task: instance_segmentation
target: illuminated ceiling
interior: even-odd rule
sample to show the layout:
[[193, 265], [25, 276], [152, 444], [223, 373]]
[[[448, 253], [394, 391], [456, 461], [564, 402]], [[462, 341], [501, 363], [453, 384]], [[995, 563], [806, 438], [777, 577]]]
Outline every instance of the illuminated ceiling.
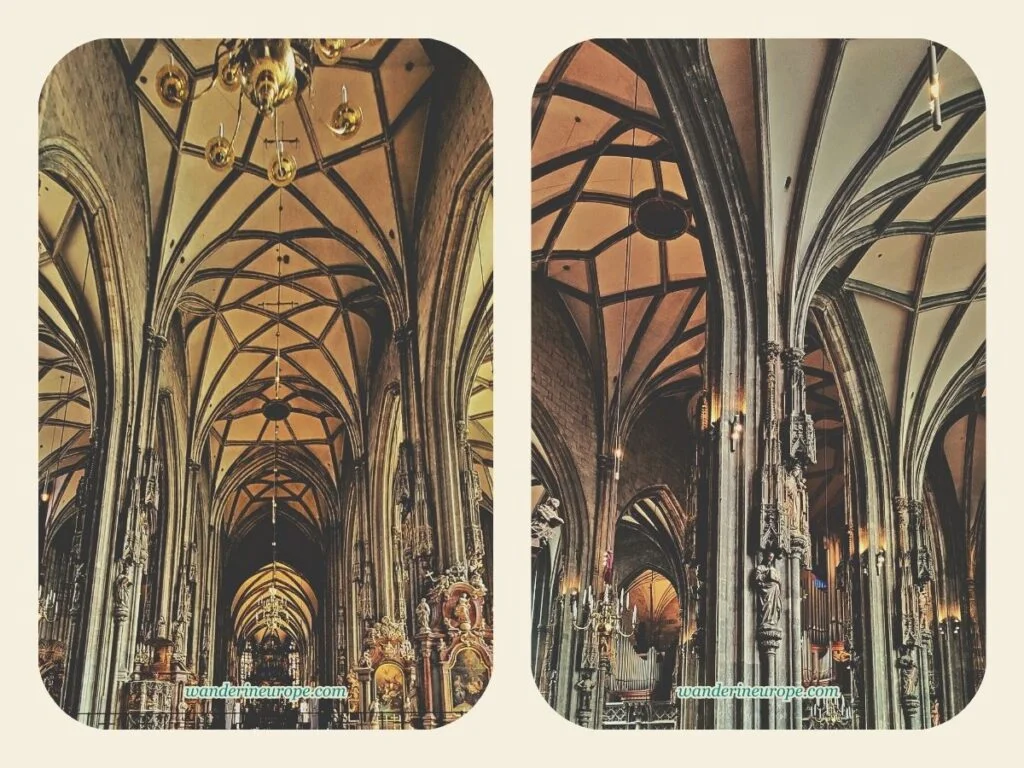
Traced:
[[705, 272], [699, 236], [701, 224], [690, 215], [686, 233], [671, 239], [656, 239], [641, 233], [631, 213], [634, 203], [654, 195], [685, 202], [688, 196], [675, 157], [644, 80], [637, 75], [618, 43], [588, 41], [565, 51], [550, 64], [536, 87], [533, 103], [533, 201], [532, 260], [560, 294], [574, 320], [593, 363], [604, 410], [609, 413], [619, 397], [617, 389], [620, 361], [622, 370], [622, 412], [627, 412], [633, 402], [655, 393], [690, 387], [700, 377], [700, 358], [704, 346]]
[[[932, 417], [945, 389], [962, 370], [984, 367], [985, 309], [985, 101], [974, 73], [956, 53], [938, 47], [942, 127], [933, 131], [928, 94], [928, 42], [923, 40], [763, 40], [763, 57], [752, 56], [749, 40], [714, 40], [708, 45], [752, 189], [761, 189], [763, 173], [768, 181], [767, 212], [778, 281], [784, 296], [803, 310], [829, 271], [853, 294], [864, 321], [893, 426], [894, 438], [905, 446]], [[764, 81], [768, 143], [761, 148], [752, 88], [756, 80]], [[762, 169], [756, 161], [760, 154], [769, 157]], [[799, 312], [791, 311], [790, 324], [800, 319]]]
[[[178, 110], [163, 105], [154, 90], [155, 74], [171, 57], [188, 72], [198, 92], [208, 81], [216, 40], [125, 40], [124, 46], [141, 118], [149, 176], [154, 251], [159, 254], [158, 312], [166, 316], [177, 310], [185, 334], [194, 444], [202, 446], [213, 472], [215, 489], [270, 448], [273, 429], [261, 409], [273, 395], [274, 358], [280, 326], [282, 397], [292, 409], [281, 425], [281, 443], [335, 483], [346, 441], [360, 451], [375, 333], [404, 311], [405, 251], [415, 203], [433, 68], [419, 41], [387, 40], [352, 50], [336, 65], [316, 67], [311, 88], [264, 120], [250, 103], [217, 87]], [[281, 191], [269, 183], [265, 169], [273, 157], [274, 119], [298, 162], [297, 180]], [[345, 85], [350, 102], [363, 110], [363, 124], [357, 135], [341, 140], [325, 124]], [[226, 136], [235, 135], [236, 164], [223, 174], [208, 167], [203, 155], [205, 145], [223, 123]], [[236, 524], [256, 494], [252, 487], [228, 500], [226, 514]], [[296, 507], [316, 517], [319, 505], [308, 500]]]
[[643, 646], [653, 645], [659, 650], [664, 651], [678, 641], [681, 623], [679, 598], [671, 582], [664, 575], [652, 570], [646, 570], [637, 575], [625, 589], [630, 594], [630, 605], [636, 605], [638, 629], [636, 640]]
[[319, 609], [319, 603], [311, 586], [302, 574], [289, 566], [278, 561], [275, 572], [271, 564], [265, 565], [240, 585], [231, 602], [231, 612], [235, 639], [251, 639], [258, 644], [268, 632], [260, 601], [269, 594], [272, 585], [276, 585], [276, 594], [282, 598], [283, 612], [282, 628], [278, 633], [279, 638], [291, 637], [307, 648], [312, 637], [313, 622]]
[[[950, 382], [984, 366], [985, 267], [985, 102], [974, 74], [955, 53], [938, 47], [942, 128], [933, 131], [928, 91], [928, 42], [923, 40], [710, 40], [707, 47], [733, 132], [744, 187], [764, 218], [768, 253], [791, 337], [799, 339], [810, 300], [828, 275], [853, 295], [864, 321], [898, 444], [904, 446], [932, 420]], [[623, 413], [656, 393], [685, 390], [699, 380], [704, 337], [704, 271], [698, 219], [682, 237], [665, 241], [643, 235], [637, 202], [651, 188], [687, 199], [687, 191], [646, 83], [636, 73], [628, 41], [591, 41], [568, 49], [548, 66], [535, 90], [533, 108], [533, 263], [561, 295], [592, 358], [606, 414], [617, 405], [617, 373], [621, 360]]]

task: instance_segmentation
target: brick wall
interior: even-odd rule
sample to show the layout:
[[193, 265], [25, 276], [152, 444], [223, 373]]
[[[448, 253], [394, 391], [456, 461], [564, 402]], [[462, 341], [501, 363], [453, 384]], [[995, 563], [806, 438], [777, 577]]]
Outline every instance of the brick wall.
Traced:
[[693, 441], [689, 434], [685, 406], [682, 400], [670, 397], [654, 400], [642, 414], [628, 435], [625, 451], [625, 459], [620, 470], [619, 497], [621, 504], [625, 504], [642, 490], [653, 485], [667, 485], [681, 504], [686, 504], [687, 472], [688, 464], [692, 466], [694, 455]]
[[589, 364], [571, 318], [561, 304], [562, 300], [535, 282], [532, 305], [532, 394], [544, 407], [556, 425], [561, 439], [573, 457], [591, 516], [596, 501], [597, 409]]

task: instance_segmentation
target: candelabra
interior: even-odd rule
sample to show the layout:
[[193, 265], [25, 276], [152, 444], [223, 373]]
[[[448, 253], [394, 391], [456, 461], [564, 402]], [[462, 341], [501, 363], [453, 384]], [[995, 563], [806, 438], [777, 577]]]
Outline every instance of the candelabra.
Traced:
[[808, 730], [847, 730], [852, 728], [853, 722], [853, 712], [845, 697], [840, 698], [816, 699], [811, 706], [807, 717], [808, 725]]
[[[637, 605], [632, 605], [632, 615], [629, 633], [621, 630], [629, 611], [630, 605], [629, 593], [621, 589], [617, 597], [612, 598], [610, 587], [606, 584], [603, 595], [595, 604], [593, 589], [589, 587], [583, 597], [581, 611], [578, 595], [574, 594], [571, 603], [571, 614], [574, 628], [578, 630], [591, 630], [603, 638], [609, 638], [616, 633], [624, 637], [632, 637], [636, 628]], [[582, 625], [578, 623], [581, 613], [584, 617]]]

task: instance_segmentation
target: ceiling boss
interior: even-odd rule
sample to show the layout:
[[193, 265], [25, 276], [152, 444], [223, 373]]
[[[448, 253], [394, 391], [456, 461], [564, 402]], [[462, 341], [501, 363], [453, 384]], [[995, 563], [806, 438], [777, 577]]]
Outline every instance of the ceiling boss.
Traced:
[[[181, 108], [186, 102], [196, 100], [218, 85], [227, 93], [239, 92], [238, 113], [235, 130], [230, 138], [225, 135], [223, 124], [207, 144], [205, 154], [207, 162], [212, 169], [222, 172], [233, 166], [236, 157], [234, 143], [241, 120], [243, 99], [248, 99], [263, 119], [274, 118], [274, 142], [276, 157], [267, 170], [268, 179], [277, 186], [287, 186], [295, 177], [297, 170], [296, 158], [284, 152], [284, 143], [279, 134], [276, 112], [279, 107], [294, 100], [307, 90], [312, 97], [312, 78], [315, 65], [334, 66], [340, 62], [345, 52], [376, 41], [368, 39], [355, 40], [337, 39], [223, 39], [216, 46], [210, 82], [197, 93], [188, 73], [172, 59], [157, 74], [156, 89], [161, 102], [170, 108]], [[345, 140], [354, 136], [362, 125], [362, 108], [348, 104], [347, 88], [343, 85], [340, 102], [325, 122], [334, 135]]]

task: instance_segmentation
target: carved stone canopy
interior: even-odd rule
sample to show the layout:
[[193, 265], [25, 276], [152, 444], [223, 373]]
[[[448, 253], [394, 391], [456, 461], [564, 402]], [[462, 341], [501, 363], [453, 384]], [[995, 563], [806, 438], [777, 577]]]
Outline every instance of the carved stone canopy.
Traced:
[[396, 619], [385, 616], [367, 630], [364, 642], [365, 649], [361, 662], [362, 667], [373, 667], [385, 660], [396, 661], [402, 664], [410, 663], [415, 660], [415, 652], [410, 642], [406, 636], [404, 624]]

